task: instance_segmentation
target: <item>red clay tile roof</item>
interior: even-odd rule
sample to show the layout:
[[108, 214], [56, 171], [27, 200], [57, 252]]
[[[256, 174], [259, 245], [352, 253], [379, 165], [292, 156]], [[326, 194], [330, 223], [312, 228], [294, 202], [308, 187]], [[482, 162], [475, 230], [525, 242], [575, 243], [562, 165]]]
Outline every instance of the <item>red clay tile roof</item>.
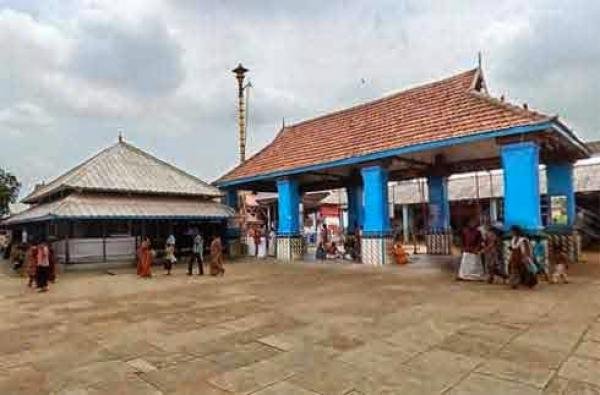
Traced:
[[223, 176], [218, 182], [230, 181], [242, 178], [369, 154], [375, 152], [487, 131], [538, 123], [550, 119], [550, 117], [501, 102], [485, 93], [485, 83], [480, 69], [474, 69], [443, 80], [417, 87], [370, 102], [285, 127], [277, 135], [273, 141], [252, 157]]

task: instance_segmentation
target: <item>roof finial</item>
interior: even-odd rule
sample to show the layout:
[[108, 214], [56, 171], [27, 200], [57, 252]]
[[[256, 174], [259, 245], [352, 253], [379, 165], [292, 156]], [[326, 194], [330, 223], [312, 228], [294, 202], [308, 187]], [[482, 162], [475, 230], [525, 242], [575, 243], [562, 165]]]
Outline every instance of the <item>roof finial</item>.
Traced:
[[285, 127], [285, 117], [282, 117], [282, 129], [286, 128]]
[[478, 64], [478, 69], [481, 70], [482, 68], [482, 54], [481, 50], [479, 51], [478, 52], [477, 58]]
[[118, 141], [119, 143], [123, 143], [124, 140], [123, 131], [120, 127], [118, 130]]

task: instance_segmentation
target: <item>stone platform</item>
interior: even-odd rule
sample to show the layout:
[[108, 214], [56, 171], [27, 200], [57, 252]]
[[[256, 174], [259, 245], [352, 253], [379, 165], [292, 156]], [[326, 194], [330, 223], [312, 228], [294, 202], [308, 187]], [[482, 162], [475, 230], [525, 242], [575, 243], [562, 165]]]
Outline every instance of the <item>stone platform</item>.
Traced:
[[535, 290], [509, 290], [505, 286], [453, 281], [453, 275], [432, 261], [406, 266], [368, 267], [354, 264], [338, 265], [297, 263], [287, 264], [250, 259], [226, 266], [226, 277], [188, 277], [180, 264], [169, 278], [157, 269], [153, 279], [138, 279], [132, 269], [118, 270], [114, 276], [99, 272], [65, 273], [46, 295], [27, 289], [24, 279], [0, 275], [0, 394], [255, 394], [259, 395], [282, 394], [528, 394], [599, 393], [600, 385], [600, 264], [577, 265], [571, 273], [572, 284], [562, 286], [542, 284]]

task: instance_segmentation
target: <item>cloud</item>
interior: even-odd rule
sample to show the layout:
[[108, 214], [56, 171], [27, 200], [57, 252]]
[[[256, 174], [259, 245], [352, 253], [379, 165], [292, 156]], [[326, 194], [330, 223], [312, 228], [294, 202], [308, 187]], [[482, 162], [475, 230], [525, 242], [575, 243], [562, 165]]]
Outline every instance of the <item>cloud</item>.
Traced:
[[237, 163], [236, 83], [230, 70], [241, 61], [250, 69], [248, 76], [254, 87], [250, 92], [248, 154], [255, 152], [275, 136], [284, 118], [289, 124], [475, 67], [477, 51], [483, 50], [485, 73], [492, 91], [551, 113], [557, 112], [584, 137], [600, 139], [599, 85], [600, 54], [594, 38], [600, 35], [600, 5], [592, 0], [565, 3], [557, 0], [523, 2], [514, 0], [500, 2], [412, 0], [340, 1], [138, 0], [48, 0], [0, 1], [0, 126], [0, 146], [12, 146], [0, 159], [25, 181], [23, 194], [36, 182], [55, 176], [115, 141], [119, 129], [124, 130], [126, 139], [209, 181]]
[[142, 98], [166, 95], [176, 90], [184, 79], [185, 75], [180, 59], [182, 50], [161, 21], [155, 18], [149, 18], [138, 21], [133, 25], [101, 15], [94, 18], [90, 17], [81, 22], [80, 35], [76, 45], [70, 67], [71, 72], [101, 86], [118, 87], [126, 90]]

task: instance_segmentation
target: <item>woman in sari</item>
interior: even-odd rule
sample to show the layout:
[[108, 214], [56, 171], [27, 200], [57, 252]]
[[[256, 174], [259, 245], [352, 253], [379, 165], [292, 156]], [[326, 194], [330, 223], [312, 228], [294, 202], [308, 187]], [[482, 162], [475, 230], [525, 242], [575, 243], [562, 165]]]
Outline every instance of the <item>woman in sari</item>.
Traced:
[[151, 270], [152, 260], [152, 254], [150, 241], [149, 237], [146, 237], [141, 244], [138, 253], [138, 259], [137, 272], [138, 276], [142, 277], [147, 278], [152, 276]]
[[512, 237], [510, 247], [509, 276], [509, 281], [512, 288], [517, 288], [520, 283], [531, 288], [537, 284], [537, 280], [536, 273], [532, 272], [531, 268], [534, 266], [533, 261], [533, 257], [531, 245], [528, 239], [523, 234], [520, 228], [516, 226], [511, 227]]
[[396, 264], [400, 265], [404, 265], [408, 263], [408, 255], [404, 249], [402, 244], [401, 239], [399, 236], [395, 236], [394, 243], [392, 247], [392, 256], [393, 256], [396, 263]]
[[223, 276], [225, 271], [223, 264], [223, 256], [222, 245], [221, 240], [219, 236], [215, 236], [212, 241], [210, 247], [211, 260], [210, 263], [210, 275], [215, 276], [219, 275]]

